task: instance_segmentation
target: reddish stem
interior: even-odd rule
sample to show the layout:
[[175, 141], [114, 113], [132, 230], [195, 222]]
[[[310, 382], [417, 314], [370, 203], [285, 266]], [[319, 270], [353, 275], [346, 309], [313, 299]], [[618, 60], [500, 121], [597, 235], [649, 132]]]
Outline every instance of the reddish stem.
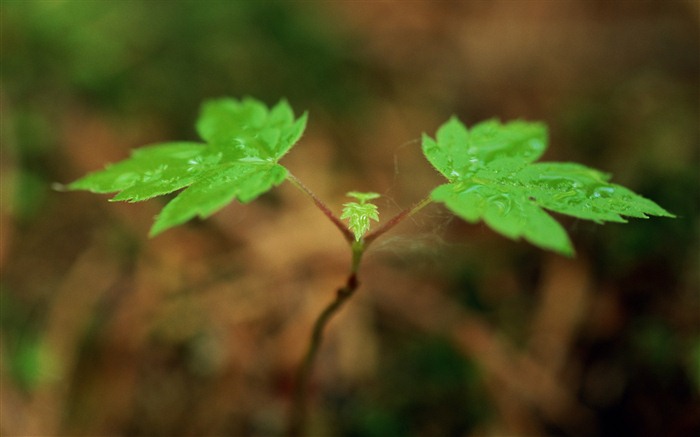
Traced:
[[365, 246], [366, 247], [379, 237], [394, 227], [407, 217], [411, 216], [430, 203], [431, 201], [430, 197], [427, 197], [422, 200], [411, 207], [403, 210], [397, 214], [378, 228], [369, 234], [364, 238]]
[[346, 240], [351, 243], [354, 241], [354, 235], [346, 225], [307, 187], [298, 179], [292, 174], [288, 172], [287, 179], [294, 185], [301, 190], [311, 198], [315, 204], [326, 216], [341, 232]]

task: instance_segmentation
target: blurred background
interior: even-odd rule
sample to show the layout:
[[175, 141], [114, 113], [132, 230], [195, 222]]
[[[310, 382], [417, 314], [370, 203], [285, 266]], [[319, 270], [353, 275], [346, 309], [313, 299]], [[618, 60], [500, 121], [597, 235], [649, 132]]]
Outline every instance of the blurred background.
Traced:
[[344, 281], [350, 254], [340, 234], [303, 194], [286, 183], [250, 205], [231, 205], [206, 221], [189, 223], [151, 240], [146, 234], [163, 202], [157, 199], [137, 204], [108, 203], [105, 196], [51, 189], [126, 156], [133, 147], [173, 140], [197, 140], [193, 125], [203, 99], [222, 96], [253, 96], [272, 104], [285, 96], [298, 113], [310, 110], [307, 133], [282, 163], [339, 214], [347, 190], [377, 191], [383, 219], [424, 198], [441, 179], [420, 154], [420, 139], [454, 114], [470, 125], [486, 118], [544, 120], [550, 127], [551, 144], [544, 160], [577, 161], [614, 174], [614, 180], [654, 200], [678, 216], [602, 226], [558, 216], [573, 238], [578, 256], [568, 260], [455, 219], [439, 205], [431, 205], [378, 241], [364, 261], [359, 291], [329, 327], [312, 382], [311, 436], [688, 436], [700, 431], [700, 110], [700, 5], [696, 0], [590, 1], [183, 1], [174, 2], [2, 0], [2, 8], [0, 314], [2, 331], [0, 435], [9, 436], [282, 436], [295, 375], [314, 319]]

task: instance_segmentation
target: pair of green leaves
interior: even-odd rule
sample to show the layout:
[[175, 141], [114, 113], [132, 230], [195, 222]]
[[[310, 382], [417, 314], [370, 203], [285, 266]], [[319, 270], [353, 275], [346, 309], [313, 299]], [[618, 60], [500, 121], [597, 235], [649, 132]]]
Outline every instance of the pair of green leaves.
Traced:
[[[609, 175], [575, 163], [535, 163], [547, 147], [546, 127], [539, 123], [486, 121], [468, 129], [454, 117], [438, 129], [435, 140], [424, 134], [422, 148], [426, 158], [449, 181], [433, 190], [432, 200], [444, 203], [452, 212], [470, 222], [483, 221], [497, 232], [514, 239], [523, 238], [540, 247], [571, 255], [573, 251], [566, 232], [544, 209], [598, 222], [625, 222], [622, 217], [673, 216], [656, 204], [619, 185], [609, 183]], [[283, 100], [271, 109], [255, 99], [221, 99], [206, 102], [197, 123], [197, 131], [205, 143], [182, 142], [166, 143], [138, 149], [127, 159], [73, 182], [68, 188], [103, 193], [118, 192], [112, 200], [135, 202], [183, 190], [162, 209], [151, 230], [152, 236], [197, 217], [208, 217], [232, 201], [249, 202], [282, 182], [289, 173], [278, 162], [300, 138], [306, 125], [306, 114], [296, 119], [288, 104]], [[379, 195], [353, 192], [349, 194], [360, 201], [345, 204], [341, 218], [348, 220], [357, 241], [369, 230], [370, 220], [378, 220], [377, 207], [368, 202]]]

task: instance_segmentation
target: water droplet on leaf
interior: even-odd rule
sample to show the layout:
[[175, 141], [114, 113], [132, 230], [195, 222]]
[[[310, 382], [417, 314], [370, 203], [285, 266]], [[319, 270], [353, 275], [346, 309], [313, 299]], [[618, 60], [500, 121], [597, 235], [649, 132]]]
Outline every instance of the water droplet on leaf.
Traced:
[[612, 187], [608, 187], [602, 186], [604, 187], [599, 187], [594, 190], [592, 196], [596, 198], [608, 198], [612, 196], [615, 192], [615, 189]]
[[512, 201], [511, 197], [507, 194], [503, 193], [504, 194], [499, 194], [491, 196], [488, 199], [489, 202], [496, 207], [501, 215], [504, 215], [509, 213], [512, 207]]

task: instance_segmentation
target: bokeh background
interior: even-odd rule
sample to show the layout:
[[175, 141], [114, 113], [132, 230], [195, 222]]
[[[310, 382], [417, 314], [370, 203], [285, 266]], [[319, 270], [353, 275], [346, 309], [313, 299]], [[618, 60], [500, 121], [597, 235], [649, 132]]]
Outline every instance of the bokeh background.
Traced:
[[286, 183], [250, 205], [231, 205], [204, 222], [193, 222], [149, 240], [147, 232], [162, 201], [116, 205], [103, 196], [53, 189], [127, 155], [133, 147], [171, 140], [196, 140], [193, 124], [203, 99], [222, 96], [254, 96], [272, 104], [284, 96], [298, 112], [310, 110], [306, 136], [282, 162], [338, 213], [348, 190], [379, 191], [383, 219], [424, 198], [441, 179], [420, 154], [419, 140], [454, 113], [469, 125], [487, 118], [543, 120], [550, 126], [551, 145], [544, 160], [577, 161], [615, 174], [614, 180], [654, 200], [679, 217], [601, 226], [560, 216], [575, 243], [577, 257], [568, 260], [455, 219], [438, 205], [431, 205], [384, 236], [366, 257], [358, 293], [330, 326], [312, 382], [311, 436], [688, 436], [700, 430], [700, 171], [700, 5], [696, 0], [614, 1], [601, 0], [389, 1], [2, 1], [1, 164], [1, 435], [6, 436], [282, 436], [295, 372], [314, 319], [345, 279], [350, 254], [339, 233], [303, 194]]

